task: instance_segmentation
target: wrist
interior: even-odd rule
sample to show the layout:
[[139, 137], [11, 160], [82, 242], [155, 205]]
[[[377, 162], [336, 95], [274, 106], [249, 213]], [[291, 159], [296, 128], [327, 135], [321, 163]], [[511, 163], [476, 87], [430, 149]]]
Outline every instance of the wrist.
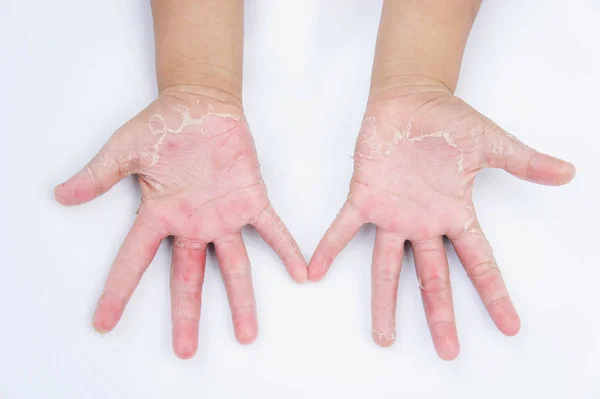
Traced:
[[446, 90], [453, 94], [456, 87], [463, 53], [470, 30], [482, 0], [450, 0], [446, 1], [432, 0], [407, 1], [393, 0], [386, 0], [383, 6], [376, 47], [371, 84], [372, 97], [377, 97], [387, 92], [403, 91], [405, 87], [420, 87], [425, 89]]
[[387, 77], [380, 77], [378, 80], [372, 79], [371, 87], [368, 102], [369, 104], [388, 99], [408, 95], [425, 93], [427, 92], [453, 95], [453, 90], [451, 90], [445, 82], [435, 77], [421, 73], [403, 73], [401, 74], [393, 74]]
[[189, 94], [206, 98], [208, 100], [212, 100], [223, 103], [226, 103], [238, 109], [243, 113], [243, 107], [241, 98], [219, 87], [207, 85], [191, 84], [176, 84], [174, 85], [165, 87], [159, 90], [159, 94], [162, 96], [166, 95], [175, 96], [182, 94]]
[[214, 98], [220, 101], [236, 103], [242, 104], [242, 76], [237, 74], [217, 65], [208, 63], [196, 63], [172, 67], [167, 70], [159, 70], [157, 74], [157, 80], [159, 92], [162, 93], [166, 91], [182, 91]]

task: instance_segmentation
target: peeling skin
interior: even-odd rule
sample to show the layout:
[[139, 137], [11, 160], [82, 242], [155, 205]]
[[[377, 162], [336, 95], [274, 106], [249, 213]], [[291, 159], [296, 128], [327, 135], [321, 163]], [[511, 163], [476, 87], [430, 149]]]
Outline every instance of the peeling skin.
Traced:
[[[370, 148], [370, 152], [366, 155], [358, 151], [354, 154], [356, 156], [372, 160], [374, 155], [392, 156], [392, 148], [405, 140], [411, 143], [420, 142], [428, 138], [443, 138], [448, 145], [459, 150], [459, 159], [457, 163], [457, 176], [464, 171], [464, 152], [454, 141], [448, 131], [438, 131], [417, 136], [412, 136], [411, 131], [414, 115], [413, 113], [404, 131], [396, 128], [392, 125], [387, 125], [395, 132], [392, 141], [387, 141], [379, 140], [377, 133], [377, 123], [375, 117], [365, 117], [359, 138], [359, 140]], [[365, 128], [365, 123], [373, 133], [368, 134]]]
[[[370, 154], [364, 154], [359, 151], [356, 152], [355, 155], [356, 156], [368, 159], [373, 159], [374, 154], [384, 155], [389, 156], [391, 153], [390, 149], [384, 149], [389, 146], [393, 143], [385, 142], [378, 142], [376, 121], [374, 117], [365, 117], [363, 123], [359, 137], [360, 141], [368, 146], [370, 150]], [[365, 124], [372, 130], [372, 134], [369, 135], [365, 130]]]
[[[481, 145], [482, 128], [465, 129], [465, 134], [455, 134], [449, 129], [436, 129], [426, 128], [421, 124], [417, 124], [418, 114], [412, 111], [402, 124], [402, 117], [396, 115], [391, 122], [385, 115], [367, 115], [364, 119], [357, 142], [357, 148], [354, 155], [356, 179], [377, 180], [391, 192], [407, 194], [410, 202], [416, 201], [420, 194], [414, 187], [414, 183], [406, 178], [415, 174], [427, 182], [424, 188], [428, 190], [435, 189], [438, 184], [454, 187], [452, 191], [446, 192], [443, 186], [439, 187], [440, 192], [428, 194], [423, 193], [422, 201], [417, 202], [423, 206], [432, 199], [443, 195], [458, 205], [457, 215], [467, 213], [461, 222], [461, 230], [466, 233], [480, 233], [474, 208], [470, 199], [473, 173], [466, 170], [465, 165], [477, 165], [476, 160], [471, 159], [466, 164], [468, 155], [461, 143], [466, 143], [470, 151]], [[491, 152], [497, 154], [514, 154], [513, 137], [507, 135], [488, 143]], [[441, 164], [435, 166], [438, 170], [414, 169], [418, 167], [427, 167], [426, 164], [416, 164], [412, 161], [418, 159], [421, 163], [435, 161]], [[390, 163], [389, 168], [384, 172], [379, 170], [381, 165]], [[424, 148], [431, 160], [421, 157]], [[418, 148], [413, 146], [427, 143], [427, 147]], [[454, 163], [446, 165], [452, 158]], [[452, 149], [457, 151], [450, 152], [446, 149]], [[371, 164], [376, 159], [377, 164]]]
[[[115, 259], [94, 316], [93, 325], [97, 331], [108, 332], [115, 327], [143, 272], [152, 261], [163, 239], [173, 236], [171, 275], [171, 289], [173, 325], [173, 344], [175, 348], [196, 347], [201, 295], [207, 244], [213, 242], [230, 304], [236, 336], [240, 342], [249, 343], [257, 336], [257, 323], [248, 255], [243, 243], [241, 229], [251, 223], [278, 255], [294, 280], [299, 283], [308, 281], [306, 264], [293, 238], [270, 204], [261, 174], [253, 139], [246, 122], [236, 105], [217, 101], [202, 95], [172, 91], [167, 95], [163, 95], [116, 131], [87, 166], [55, 189], [55, 199], [65, 205], [77, 205], [90, 201], [107, 191], [127, 175], [135, 174], [140, 186], [142, 196], [134, 223]], [[137, 271], [132, 274], [132, 264]]]
[[477, 227], [475, 209], [472, 203], [464, 204], [461, 199], [457, 198], [456, 200], [460, 205], [462, 207], [468, 211], [471, 216], [465, 220], [463, 227], [463, 232], [468, 233], [477, 233], [481, 234], [481, 230]]
[[315, 281], [322, 279], [336, 256], [357, 233], [365, 222], [376, 226], [371, 278], [372, 334], [374, 341], [382, 346], [391, 346], [396, 333], [392, 322], [396, 309], [398, 282], [403, 256], [402, 246], [407, 241], [412, 242], [417, 277], [431, 335], [440, 358], [450, 360], [457, 356], [459, 347], [454, 316], [444, 236], [450, 240], [455, 251], [498, 328], [506, 335], [515, 335], [519, 330], [520, 322], [495, 263], [492, 249], [480, 228], [472, 200], [472, 189], [477, 171], [487, 167], [501, 168], [522, 179], [549, 185], [570, 181], [576, 172], [570, 164], [528, 148], [464, 102], [447, 92], [423, 91], [369, 102], [357, 140], [354, 155], [354, 173], [350, 184], [351, 204], [348, 200], [319, 244], [309, 267], [310, 280]]
[[182, 117], [180, 126], [176, 129], [167, 128], [165, 120], [161, 114], [156, 114], [151, 116], [148, 122], [149, 129], [153, 135], [159, 136], [158, 140], [153, 145], [151, 150], [147, 150], [142, 153], [143, 158], [147, 156], [152, 158], [151, 166], [155, 165], [159, 160], [159, 150], [167, 134], [179, 134], [183, 132], [185, 128], [192, 126], [199, 126], [204, 134], [202, 127], [204, 123], [209, 117], [213, 116], [221, 118], [227, 118], [238, 122], [242, 117], [239, 115], [234, 114], [213, 112], [214, 105], [209, 104], [209, 109], [207, 113], [198, 118], [193, 118], [189, 109], [181, 105], [177, 107], [177, 111]]
[[391, 332], [387, 333], [381, 332], [374, 329], [372, 329], [372, 333], [378, 336], [380, 340], [392, 341], [395, 340], [396, 336], [396, 332], [395, 329]]
[[[375, 320], [374, 325], [371, 331], [380, 341], [395, 341], [396, 335], [395, 320], [383, 319], [379, 320]], [[385, 332], [379, 330], [381, 329], [385, 330]], [[378, 326], [377, 328], [374, 326]]]
[[99, 195], [100, 193], [100, 187], [94, 176], [93, 172], [88, 163], [85, 168], [93, 183], [93, 184], [96, 188], [96, 195]]
[[201, 249], [205, 247], [206, 243], [202, 241], [193, 239], [185, 239], [180, 237], [176, 237], [173, 241], [173, 245], [178, 248], [193, 249]]
[[514, 154], [514, 150], [511, 144], [512, 143], [505, 143], [503, 139], [498, 142], [490, 142], [489, 145], [491, 150], [494, 154], [505, 155], [509, 155]]

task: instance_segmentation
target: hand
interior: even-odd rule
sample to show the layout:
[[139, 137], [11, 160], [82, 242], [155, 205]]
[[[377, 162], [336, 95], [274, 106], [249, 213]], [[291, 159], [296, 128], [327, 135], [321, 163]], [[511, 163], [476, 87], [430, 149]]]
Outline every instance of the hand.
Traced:
[[372, 265], [372, 335], [376, 343], [383, 346], [391, 345], [395, 338], [395, 318], [398, 283], [405, 239], [411, 241], [428, 324], [437, 353], [442, 359], [454, 359], [459, 353], [447, 259], [443, 242], [444, 235], [449, 238], [496, 326], [506, 335], [515, 335], [520, 327], [520, 320], [511, 302], [490, 246], [479, 225], [472, 202], [472, 188], [476, 173], [484, 167], [501, 168], [522, 179], [548, 185], [562, 185], [572, 180], [576, 171], [571, 164], [538, 152], [526, 146], [445, 89], [420, 92], [416, 88], [411, 94], [399, 95], [369, 104], [357, 141], [354, 159], [354, 172], [347, 201], [319, 244], [309, 264], [309, 280], [316, 281], [322, 279], [335, 258], [365, 223], [372, 223], [377, 226]]
[[213, 242], [230, 303], [236, 339], [242, 344], [251, 343], [257, 336], [257, 322], [249, 259], [242, 239], [241, 228], [249, 224], [255, 227], [266, 242], [276, 251], [294, 280], [300, 283], [307, 280], [306, 264], [294, 240], [271, 206], [261, 174], [253, 140], [241, 109], [234, 101], [223, 102], [179, 88], [166, 91], [151, 105], [118, 130], [96, 156], [83, 170], [55, 189], [55, 197], [63, 205], [75, 205], [89, 201], [104, 193], [125, 176], [137, 173], [143, 199], [137, 217], [114, 262], [94, 316], [93, 325], [98, 331], [107, 332], [115, 327], [144, 272], [152, 260], [162, 240], [168, 236], [174, 236], [171, 279], [173, 346], [177, 355], [185, 359], [193, 356], [197, 348], [198, 328], [207, 243]]

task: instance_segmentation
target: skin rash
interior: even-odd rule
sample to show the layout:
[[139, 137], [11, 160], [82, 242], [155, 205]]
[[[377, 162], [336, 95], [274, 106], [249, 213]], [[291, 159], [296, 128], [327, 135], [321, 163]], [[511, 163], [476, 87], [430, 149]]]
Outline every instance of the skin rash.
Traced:
[[136, 219], [113, 264], [93, 318], [94, 327], [103, 333], [112, 330], [164, 237], [173, 236], [171, 279], [173, 346], [176, 355], [189, 359], [196, 351], [207, 245], [212, 241], [228, 295], [236, 338], [240, 343], [251, 343], [258, 333], [249, 259], [239, 230], [251, 224], [280, 257], [294, 281], [321, 281], [337, 255], [366, 222], [377, 226], [372, 265], [372, 337], [381, 346], [391, 345], [396, 337], [396, 300], [404, 243], [411, 242], [427, 320], [436, 351], [442, 359], [455, 359], [459, 350], [443, 236], [448, 237], [495, 323], [504, 334], [515, 335], [521, 327], [490, 247], [480, 227], [472, 201], [472, 188], [476, 173], [484, 167], [501, 168], [522, 179], [546, 185], [567, 184], [576, 173], [572, 165], [529, 148], [453, 95], [467, 38], [481, 0], [454, 0], [384, 1], [373, 66], [369, 102], [356, 144], [353, 175], [346, 203], [322, 239], [307, 267], [296, 243], [271, 206], [261, 174], [253, 141], [242, 110], [243, 0], [152, 0], [159, 98], [120, 129], [85, 168], [55, 189], [56, 200], [65, 205], [83, 204], [106, 192], [123, 177], [136, 174], [143, 194]]
[[502, 168], [518, 177], [541, 184], [558, 185], [571, 181], [575, 172], [572, 165], [529, 148], [449, 92], [439, 91], [413, 92], [370, 102], [361, 127], [354, 156], [354, 172], [347, 201], [316, 249], [308, 269], [296, 243], [271, 206], [260, 171], [253, 140], [240, 107], [205, 96], [183, 92], [166, 93], [117, 131], [91, 162], [76, 175], [55, 189], [56, 200], [65, 205], [82, 204], [102, 194], [127, 175], [137, 174], [143, 197], [133, 226], [115, 260], [100, 299], [93, 322], [96, 329], [106, 333], [116, 326], [128, 301], [164, 238], [174, 236], [171, 280], [173, 343], [176, 354], [186, 359], [196, 352], [206, 245], [213, 242], [231, 307], [235, 334], [240, 343], [251, 343], [258, 331], [250, 265], [240, 232], [243, 226], [252, 225], [280, 256], [294, 281], [321, 280], [337, 255], [366, 222], [377, 225], [372, 271], [372, 334], [375, 342], [385, 347], [394, 343], [397, 290], [405, 240], [411, 241], [427, 320], [437, 352], [442, 358], [453, 359], [459, 350], [443, 236], [449, 238], [496, 325], [505, 335], [517, 334], [520, 324], [490, 247], [480, 228], [471, 197], [475, 174], [484, 167]]
[[124, 176], [136, 173], [142, 190], [142, 201], [134, 224], [115, 260], [96, 310], [93, 323], [97, 331], [108, 332], [114, 328], [121, 316], [127, 303], [163, 239], [169, 236], [174, 236], [171, 281], [173, 337], [175, 353], [186, 359], [196, 352], [202, 287], [207, 244], [213, 242], [231, 307], [235, 334], [240, 343], [251, 343], [257, 336], [256, 310], [251, 278], [250, 264], [240, 231], [243, 226], [252, 225], [281, 258], [293, 279], [299, 283], [307, 280], [306, 264], [297, 245], [269, 202], [266, 187], [262, 179], [252, 137], [242, 111], [234, 106], [201, 96], [187, 93], [165, 94], [116, 132], [98, 154], [84, 169], [55, 190], [56, 199], [62, 204], [73, 205], [84, 203], [107, 191]]
[[309, 264], [309, 278], [313, 281], [322, 280], [335, 258], [366, 222], [377, 226], [372, 269], [372, 333], [374, 341], [383, 346], [390, 346], [396, 338], [395, 322], [397, 291], [405, 240], [411, 241], [427, 320], [437, 352], [443, 359], [455, 358], [459, 349], [450, 285], [450, 279], [443, 237], [449, 238], [494, 322], [504, 334], [513, 335], [519, 331], [520, 321], [509, 297], [491, 248], [480, 227], [472, 201], [472, 188], [476, 173], [484, 167], [503, 168], [517, 177], [541, 184], [560, 185], [571, 180], [575, 173], [572, 165], [529, 148], [449, 92], [435, 90], [391, 97], [369, 103], [358, 137], [354, 157], [354, 172], [347, 201], [319, 244]]

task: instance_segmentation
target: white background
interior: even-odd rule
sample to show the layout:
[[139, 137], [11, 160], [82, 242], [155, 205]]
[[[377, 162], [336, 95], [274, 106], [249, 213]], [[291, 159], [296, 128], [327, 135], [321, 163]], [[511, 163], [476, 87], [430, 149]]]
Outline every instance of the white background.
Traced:
[[[503, 337], [495, 328], [449, 246], [461, 355], [450, 364], [437, 359], [426, 327], [411, 253], [406, 253], [399, 294], [397, 343], [389, 349], [380, 349], [370, 341], [369, 274], [374, 228], [364, 227], [321, 284], [294, 285], [271, 250], [250, 230], [244, 232], [253, 267], [261, 333], [256, 343], [244, 348], [234, 340], [226, 297], [213, 255], [208, 259], [198, 353], [191, 361], [178, 360], [171, 351], [168, 280], [169, 248], [164, 244], [114, 332], [102, 337], [91, 328], [91, 316], [112, 260], [133, 219], [140, 194], [132, 177], [93, 203], [66, 209], [53, 202], [52, 188], [86, 164], [114, 130], [153, 100], [156, 94], [151, 16], [148, 1], [0, 0], [0, 84], [2, 265], [0, 269], [0, 398], [307, 398], [600, 398], [600, 269], [598, 263], [600, 116], [600, 3], [596, 0], [562, 1], [485, 0], [469, 41], [457, 94], [534, 148], [572, 161], [579, 170], [573, 184], [559, 188], [534, 186], [495, 169], [481, 172], [475, 187], [475, 204], [523, 322], [522, 332], [514, 338]], [[244, 100], [272, 201], [308, 258], [345, 198], [353, 164], [350, 158], [365, 105], [381, 1], [359, 0], [247, 0]]]

